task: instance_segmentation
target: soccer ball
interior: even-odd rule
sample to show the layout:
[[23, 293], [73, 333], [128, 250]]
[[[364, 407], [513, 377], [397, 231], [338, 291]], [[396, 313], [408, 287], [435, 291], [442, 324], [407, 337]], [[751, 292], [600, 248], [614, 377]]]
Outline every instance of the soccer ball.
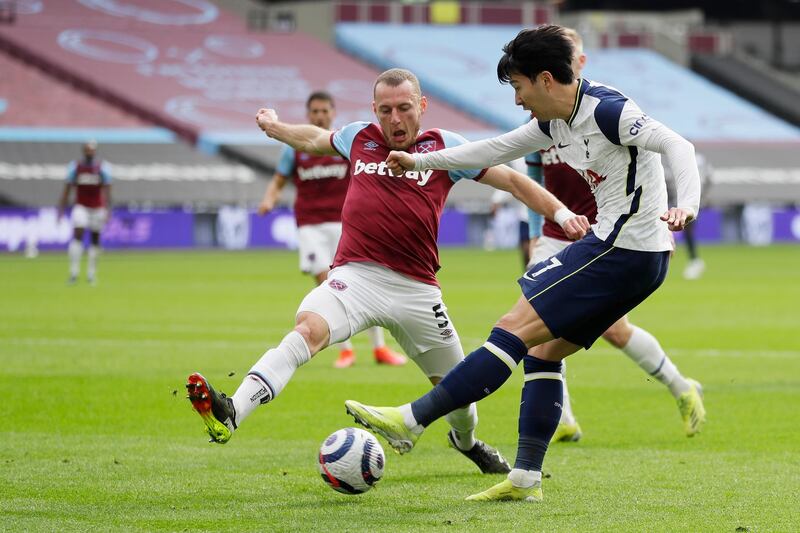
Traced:
[[322, 444], [319, 452], [318, 467], [322, 478], [330, 487], [339, 492], [347, 494], [359, 494], [367, 491], [382, 478], [385, 461], [384, 452], [380, 444], [374, 436], [365, 430], [349, 427], [333, 432]]

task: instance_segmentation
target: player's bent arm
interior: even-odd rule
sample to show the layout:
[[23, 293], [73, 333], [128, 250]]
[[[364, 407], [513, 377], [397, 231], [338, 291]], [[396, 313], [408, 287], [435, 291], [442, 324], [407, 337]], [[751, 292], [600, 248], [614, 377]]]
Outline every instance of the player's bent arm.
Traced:
[[425, 154], [413, 154], [415, 165], [414, 170], [433, 169], [462, 169], [485, 168], [508, 162], [523, 157], [531, 152], [547, 148], [553, 144], [552, 139], [540, 129], [538, 121], [534, 119], [516, 129], [496, 137], [468, 143]]
[[507, 191], [533, 211], [540, 213], [550, 220], [554, 221], [562, 227], [569, 238], [574, 239], [582, 238], [590, 228], [587, 217], [572, 212], [550, 192], [526, 176], [504, 165], [488, 168], [481, 182], [499, 189]]
[[271, 211], [275, 206], [280, 196], [282, 190], [285, 186], [287, 179], [284, 175], [276, 171], [266, 189], [263, 197], [258, 207], [258, 214], [263, 215]]
[[65, 213], [69, 197], [70, 191], [72, 187], [72, 183], [66, 183], [63, 190], [62, 194], [59, 200], [58, 209], [58, 218], [60, 219]]
[[270, 137], [289, 145], [296, 150], [314, 155], [337, 155], [338, 153], [331, 144], [330, 137], [332, 132], [310, 124], [291, 124], [280, 122], [274, 110], [261, 108], [256, 115], [257, 125]]
[[694, 147], [690, 142], [661, 123], [643, 114], [635, 104], [628, 102], [623, 110], [620, 122], [620, 139], [622, 145], [633, 145], [662, 154], [675, 179], [677, 195], [677, 206], [668, 210], [661, 218], [668, 223], [669, 229], [675, 231], [682, 230], [686, 224], [696, 218], [699, 211], [701, 184]]

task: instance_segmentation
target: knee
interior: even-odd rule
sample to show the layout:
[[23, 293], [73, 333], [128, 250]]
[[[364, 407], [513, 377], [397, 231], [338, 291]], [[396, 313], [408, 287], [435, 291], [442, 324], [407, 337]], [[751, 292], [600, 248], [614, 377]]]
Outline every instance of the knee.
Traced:
[[513, 331], [518, 323], [518, 319], [513, 312], [509, 312], [501, 316], [496, 323], [494, 327], [502, 329], [506, 331]]
[[300, 334], [304, 339], [312, 355], [316, 353], [327, 346], [330, 338], [329, 329], [327, 324], [324, 319], [318, 315], [311, 313], [301, 313], [297, 318], [296, 324], [293, 330]]
[[622, 322], [618, 322], [613, 325], [602, 335], [604, 339], [617, 348], [620, 349], [624, 348], [630, 340], [632, 333], [632, 329], [629, 324]]

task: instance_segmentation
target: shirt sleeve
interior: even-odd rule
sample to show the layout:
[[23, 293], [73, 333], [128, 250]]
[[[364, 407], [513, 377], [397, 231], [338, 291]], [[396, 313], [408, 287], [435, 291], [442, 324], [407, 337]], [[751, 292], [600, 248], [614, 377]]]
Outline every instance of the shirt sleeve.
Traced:
[[700, 201], [701, 183], [694, 147], [691, 143], [664, 125], [644, 114], [634, 102], [628, 100], [622, 110], [619, 123], [619, 134], [620, 144], [627, 146], [634, 146], [662, 154], [666, 163], [674, 177], [677, 195], [676, 206], [683, 209], [690, 209], [695, 216], [698, 214]]
[[101, 180], [104, 185], [110, 185], [112, 181], [111, 166], [108, 162], [102, 161], [99, 168], [99, 172]]
[[540, 128], [537, 120], [533, 119], [525, 125], [497, 137], [474, 142], [470, 142], [442, 150], [425, 154], [413, 154], [415, 161], [415, 170], [430, 169], [446, 169], [450, 170], [484, 168], [508, 162], [520, 158], [533, 151], [547, 148], [552, 145], [552, 140]]
[[[460, 170], [450, 170], [448, 173], [452, 181], [456, 182], [461, 179], [468, 179], [472, 180], [479, 179], [485, 173], [485, 169], [462, 169]], [[468, 142], [463, 136], [447, 130], [439, 130], [444, 142], [445, 148], [463, 145]]]
[[[525, 157], [525, 161], [527, 168], [527, 175], [538, 184], [543, 186], [543, 172], [541, 158], [541, 153], [537, 151], [529, 154]], [[528, 214], [529, 234], [529, 238], [539, 238], [542, 234], [542, 229], [544, 218], [541, 214], [529, 208], [527, 210]]]
[[295, 171], [295, 149], [288, 145], [284, 145], [279, 158], [278, 163], [276, 166], [276, 172], [288, 178], [294, 177]]
[[77, 161], [73, 161], [68, 164], [67, 172], [64, 180], [68, 183], [74, 184], [76, 180], [77, 174]]
[[355, 136], [362, 130], [367, 127], [371, 123], [362, 121], [351, 123], [338, 130], [334, 131], [331, 135], [331, 144], [345, 159], [350, 160], [350, 155]]

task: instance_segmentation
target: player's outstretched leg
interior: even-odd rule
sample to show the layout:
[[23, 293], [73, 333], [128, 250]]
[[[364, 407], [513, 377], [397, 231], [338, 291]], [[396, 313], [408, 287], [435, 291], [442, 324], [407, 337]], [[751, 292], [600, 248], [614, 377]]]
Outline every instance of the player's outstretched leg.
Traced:
[[561, 400], [563, 396], [561, 366], [560, 362], [546, 361], [532, 357], [526, 357], [524, 362], [525, 374], [525, 384], [522, 391], [520, 407], [518, 451], [514, 467], [506, 480], [482, 492], [468, 497], [469, 501], [504, 501], [508, 500], [541, 501], [542, 497], [541, 481], [542, 477], [541, 471], [544, 458], [549, 443], [561, 417]]
[[[213, 442], [224, 443], [229, 440], [233, 432], [255, 408], [272, 400], [283, 390], [297, 368], [310, 360], [312, 353], [304, 337], [296, 329], [287, 334], [276, 348], [268, 350], [251, 369], [233, 396], [228, 398], [223, 394], [217, 394], [204, 377], [197, 373], [190, 375], [187, 387], [192, 406], [202, 417]], [[300, 322], [297, 327], [308, 331], [308, 322]]]
[[425, 428], [439, 418], [460, 407], [479, 401], [498, 389], [511, 375], [513, 370], [527, 353], [527, 347], [518, 337], [500, 328], [494, 328], [485, 344], [470, 354], [447, 374], [444, 379], [418, 400], [399, 407], [374, 407], [351, 400], [345, 402], [347, 411], [362, 425], [372, 428], [387, 439], [392, 447], [400, 453], [405, 453], [411, 450]]
[[218, 393], [200, 373], [194, 373], [189, 376], [186, 386], [188, 393], [188, 397], [193, 407], [203, 419], [208, 433], [212, 442], [224, 444], [230, 439], [237, 426], [235, 412], [232, 399], [227, 397], [224, 393]]

